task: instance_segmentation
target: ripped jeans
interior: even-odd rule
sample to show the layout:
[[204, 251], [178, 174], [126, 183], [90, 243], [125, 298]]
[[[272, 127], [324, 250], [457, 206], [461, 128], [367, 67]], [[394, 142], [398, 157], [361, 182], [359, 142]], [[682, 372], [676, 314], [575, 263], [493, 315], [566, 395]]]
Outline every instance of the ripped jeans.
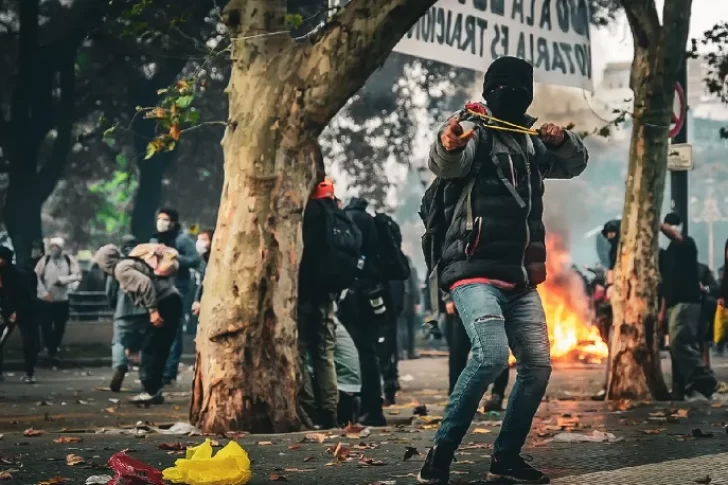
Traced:
[[450, 294], [461, 317], [472, 346], [472, 356], [459, 378], [450, 397], [441, 426], [435, 437], [435, 444], [457, 448], [466, 434], [486, 390], [508, 365], [509, 344], [517, 361], [517, 377], [510, 397], [500, 433], [495, 444], [495, 453], [500, 454], [519, 454], [525, 442], [535, 414], [545, 393], [551, 372], [550, 349], [545, 315], [539, 295], [534, 288], [518, 291], [507, 291], [488, 284], [474, 283], [455, 288]]

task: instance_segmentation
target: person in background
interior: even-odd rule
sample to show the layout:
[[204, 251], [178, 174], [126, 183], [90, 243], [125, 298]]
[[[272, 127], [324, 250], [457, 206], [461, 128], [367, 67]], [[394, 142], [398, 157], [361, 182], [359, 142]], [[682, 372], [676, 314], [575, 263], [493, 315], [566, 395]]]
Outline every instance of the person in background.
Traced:
[[49, 242], [50, 248], [49, 253], [39, 260], [35, 268], [35, 272], [38, 278], [37, 293], [39, 304], [40, 323], [42, 339], [51, 365], [56, 366], [60, 363], [58, 352], [61, 346], [67, 323], [69, 319], [69, 293], [75, 284], [79, 283], [82, 278], [80, 266], [75, 258], [64, 251], [64, 240], [60, 237], [52, 237]]
[[182, 309], [182, 300], [175, 284], [174, 274], [178, 269], [177, 253], [158, 248], [152, 253], [143, 258], [123, 258], [121, 251], [115, 245], [108, 245], [101, 248], [93, 259], [105, 273], [113, 277], [118, 281], [120, 290], [129, 296], [135, 304], [143, 307], [147, 311], [150, 324], [141, 347], [140, 377], [143, 392], [129, 400], [134, 404], [146, 405], [161, 404], [165, 401], [161, 391], [163, 384], [163, 375], [169, 352], [181, 323]]
[[213, 229], [207, 229], [199, 233], [196, 242], [196, 249], [201, 258], [197, 271], [199, 278], [197, 289], [192, 307], [192, 312], [197, 318], [199, 315], [201, 301], [204, 289], [204, 279], [209, 261], [214, 231]]
[[400, 353], [404, 359], [417, 359], [418, 357], [415, 348], [416, 333], [419, 310], [421, 303], [420, 284], [416, 270], [412, 264], [411, 260], [408, 256], [408, 261], [410, 268], [410, 277], [406, 282], [405, 289], [404, 308], [402, 314], [399, 319], [399, 331]]
[[[176, 250], [179, 255], [179, 268], [175, 280], [175, 284], [183, 302], [186, 301], [192, 288], [191, 270], [197, 267], [201, 260], [194, 243], [190, 237], [181, 230], [179, 213], [175, 209], [169, 208], [164, 208], [158, 211], [156, 226], [157, 231], [151, 240], [152, 243], [159, 243]], [[176, 328], [178, 333], [172, 346], [165, 369], [163, 380], [165, 385], [174, 385], [177, 379], [180, 361], [183, 350], [183, 323]]]
[[367, 426], [386, 426], [386, 419], [383, 412], [382, 386], [380, 366], [377, 350], [378, 341], [381, 328], [386, 324], [386, 306], [384, 302], [386, 292], [381, 283], [378, 232], [373, 216], [367, 212], [368, 200], [354, 197], [344, 210], [355, 223], [362, 235], [362, 243], [361, 252], [364, 263], [357, 280], [341, 302], [339, 315], [342, 323], [349, 332], [356, 345], [360, 360], [361, 376], [361, 414], [359, 422]]
[[[149, 313], [143, 306], [135, 304], [131, 296], [119, 290], [119, 282], [111, 275], [106, 275], [106, 294], [111, 306], [114, 310], [114, 315], [112, 345], [112, 377], [108, 388], [113, 392], [120, 392], [125, 376], [129, 369], [128, 355], [136, 355], [141, 348], [143, 340], [149, 327]], [[127, 235], [122, 238], [121, 257], [125, 259], [138, 243], [134, 235]]]
[[4, 354], [3, 345], [10, 333], [17, 323], [17, 313], [22, 295], [22, 290], [17, 272], [13, 263], [14, 253], [10, 248], [4, 246], [0, 246], [0, 381], [4, 380], [3, 371], [3, 356]]
[[338, 404], [339, 396], [335, 358], [336, 336], [336, 319], [335, 296], [320, 278], [317, 270], [326, 263], [326, 254], [330, 250], [327, 238], [329, 215], [339, 211], [334, 196], [334, 182], [327, 177], [315, 187], [305, 208], [303, 219], [303, 253], [299, 272], [298, 313], [299, 354], [302, 363], [306, 363], [310, 358], [312, 374], [308, 372], [308, 365], [302, 365], [303, 375], [303, 385], [299, 394], [299, 402], [305, 417], [319, 425], [321, 429], [332, 429], [338, 426]]
[[32, 384], [36, 383], [35, 371], [41, 346], [39, 329], [40, 323], [39, 305], [37, 298], [38, 277], [35, 271], [35, 267], [43, 256], [43, 241], [35, 241], [31, 246], [31, 257], [27, 259], [24, 265], [17, 267], [20, 287], [24, 296], [20, 301], [17, 311], [17, 325], [21, 334], [25, 372], [21, 382]]
[[700, 337], [704, 364], [707, 368], [711, 368], [710, 353], [711, 345], [713, 342], [713, 325], [717, 308], [717, 301], [720, 296], [720, 286], [708, 265], [698, 262], [699, 279], [702, 297], [698, 336]]
[[[724, 254], [724, 265], [719, 270], [719, 276], [720, 286], [717, 301], [718, 306], [724, 309], [727, 301], [728, 301], [728, 271], [725, 270], [728, 268], [728, 238], [725, 243]], [[721, 357], [724, 353], [726, 344], [725, 338], [723, 341], [715, 342], [716, 347], [716, 351]]]
[[668, 213], [660, 229], [671, 241], [663, 256], [662, 302], [659, 320], [667, 319], [673, 370], [673, 399], [682, 400], [686, 395], [689, 400], [709, 400], [718, 388], [718, 382], [710, 370], [704, 366], [701, 349], [702, 336], [698, 333], [702, 299], [698, 265], [698, 251], [693, 239], [682, 234], [682, 219], [675, 213]]

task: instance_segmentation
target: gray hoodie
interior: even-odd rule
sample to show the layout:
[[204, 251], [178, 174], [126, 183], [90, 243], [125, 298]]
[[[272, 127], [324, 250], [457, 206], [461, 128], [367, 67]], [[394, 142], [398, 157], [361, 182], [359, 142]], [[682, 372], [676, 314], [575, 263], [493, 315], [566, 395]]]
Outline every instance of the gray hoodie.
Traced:
[[174, 281], [174, 277], [158, 277], [147, 264], [140, 260], [122, 258], [119, 248], [114, 245], [103, 246], [96, 254], [94, 260], [105, 273], [114, 277], [118, 282], [121, 290], [131, 298], [136, 305], [141, 305], [150, 312], [156, 310], [159, 301], [173, 294], [178, 294]]

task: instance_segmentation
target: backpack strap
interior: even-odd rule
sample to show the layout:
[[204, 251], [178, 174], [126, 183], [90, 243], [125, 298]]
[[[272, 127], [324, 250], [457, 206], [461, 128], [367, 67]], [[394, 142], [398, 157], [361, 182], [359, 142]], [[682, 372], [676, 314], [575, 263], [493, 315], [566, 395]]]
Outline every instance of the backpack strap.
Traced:
[[[468, 180], [461, 194], [455, 209], [454, 214], [458, 214], [463, 204], [465, 204], [466, 212], [466, 230], [471, 232], [474, 228], [474, 219], [472, 205], [472, 193], [475, 182], [483, 164], [483, 157], [475, 157], [468, 176]], [[481, 139], [485, 137], [487, 141], [487, 153], [490, 153], [493, 145], [493, 139], [491, 134], [482, 134]]]

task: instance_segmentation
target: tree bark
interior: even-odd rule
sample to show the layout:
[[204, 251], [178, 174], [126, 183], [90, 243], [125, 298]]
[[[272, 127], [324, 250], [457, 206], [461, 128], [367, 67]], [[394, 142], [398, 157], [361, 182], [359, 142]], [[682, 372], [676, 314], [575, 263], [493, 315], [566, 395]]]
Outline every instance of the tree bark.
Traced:
[[611, 367], [607, 395], [609, 399], [669, 399], [669, 394], [662, 375], [659, 348], [657, 321], [658, 306], [657, 289], [659, 283], [658, 260], [658, 234], [667, 167], [668, 133], [679, 66], [684, 60], [690, 18], [691, 0], [676, 0], [665, 3], [662, 26], [660, 26], [654, 0], [622, 0], [633, 34], [635, 52], [631, 74], [631, 87], [634, 93], [633, 126], [630, 149], [630, 157], [615, 283], [615, 296], [613, 300], [613, 324], [611, 342]]
[[226, 22], [231, 33], [233, 66], [229, 87], [229, 124], [223, 139], [225, 179], [210, 262], [207, 272], [197, 343], [197, 362], [190, 413], [191, 422], [206, 432], [241, 430], [261, 433], [294, 431], [301, 427], [296, 409], [299, 380], [299, 361], [296, 324], [298, 269], [301, 252], [301, 227], [303, 210], [320, 167], [320, 151], [316, 140], [328, 121], [384, 60], [394, 45], [435, 0], [354, 0], [319, 33], [303, 43], [295, 43], [285, 31], [286, 0], [231, 0], [226, 10]]

